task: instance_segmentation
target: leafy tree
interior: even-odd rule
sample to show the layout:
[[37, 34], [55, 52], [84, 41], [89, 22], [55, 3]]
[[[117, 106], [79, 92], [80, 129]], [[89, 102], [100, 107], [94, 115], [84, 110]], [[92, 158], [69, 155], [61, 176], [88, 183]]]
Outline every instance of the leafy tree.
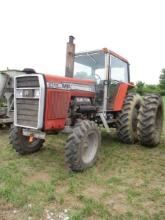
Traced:
[[139, 80], [136, 84], [136, 87], [139, 88], [143, 88], [145, 84], [144, 82], [140, 81]]
[[145, 83], [141, 81], [138, 81], [136, 84], [136, 92], [140, 94], [141, 95], [143, 95], [144, 91]]
[[159, 93], [160, 95], [160, 89], [158, 85], [148, 84], [143, 83], [145, 82], [139, 81], [136, 83], [136, 92], [140, 94], [141, 95], [143, 95], [147, 93]]
[[164, 90], [165, 90], [165, 68], [163, 69], [162, 70], [159, 78], [160, 88]]

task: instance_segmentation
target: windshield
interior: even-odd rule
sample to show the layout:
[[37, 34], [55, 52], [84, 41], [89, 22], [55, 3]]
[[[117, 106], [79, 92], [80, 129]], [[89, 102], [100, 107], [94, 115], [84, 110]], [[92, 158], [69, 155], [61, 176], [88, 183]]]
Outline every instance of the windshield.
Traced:
[[116, 80], [124, 82], [128, 82], [128, 65], [127, 63], [123, 61], [118, 58], [111, 55], [111, 78], [112, 80]]
[[[102, 83], [102, 81], [107, 80], [105, 74], [105, 53], [101, 51], [96, 51], [98, 52], [93, 52], [83, 53], [75, 55], [74, 64], [74, 78], [96, 80], [97, 83]], [[112, 76], [108, 77], [112, 80], [115, 80], [124, 82], [128, 82], [129, 81], [128, 72], [128, 64], [120, 59], [112, 55], [110, 57], [110, 75]]]
[[84, 79], [89, 79], [98, 81], [103, 80], [105, 80], [105, 55], [104, 53], [100, 51], [101, 52], [90, 53], [86, 53], [78, 55], [75, 55], [74, 68], [74, 76], [75, 78]]

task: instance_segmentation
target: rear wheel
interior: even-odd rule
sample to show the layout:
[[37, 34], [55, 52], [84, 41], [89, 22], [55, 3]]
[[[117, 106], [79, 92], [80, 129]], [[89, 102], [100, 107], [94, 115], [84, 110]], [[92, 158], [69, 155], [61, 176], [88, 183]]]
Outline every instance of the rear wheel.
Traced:
[[95, 162], [97, 158], [98, 151], [100, 147], [101, 139], [100, 132], [97, 126], [94, 122], [85, 120], [77, 124], [75, 128], [74, 127], [73, 132], [69, 137], [65, 148], [66, 152], [66, 159], [69, 166], [73, 171], [82, 171], [92, 166]]
[[145, 146], [152, 147], [153, 147], [159, 144], [163, 125], [163, 102], [161, 96], [156, 94], [149, 94], [144, 97], [142, 106], [141, 106], [138, 118], [138, 138], [141, 144]]
[[29, 141], [29, 137], [24, 136], [22, 133], [22, 129], [18, 127], [13, 127], [11, 128], [10, 137], [10, 141], [13, 147], [18, 153], [23, 155], [33, 153], [40, 150], [43, 145], [44, 142], [45, 141], [40, 139], [34, 138], [33, 141]]
[[117, 124], [117, 134], [119, 139], [124, 143], [128, 144], [132, 144], [136, 142], [137, 138], [137, 119], [139, 111], [141, 104], [141, 96], [135, 93], [129, 93], [126, 98], [121, 112], [118, 114], [117, 119], [116, 126]]

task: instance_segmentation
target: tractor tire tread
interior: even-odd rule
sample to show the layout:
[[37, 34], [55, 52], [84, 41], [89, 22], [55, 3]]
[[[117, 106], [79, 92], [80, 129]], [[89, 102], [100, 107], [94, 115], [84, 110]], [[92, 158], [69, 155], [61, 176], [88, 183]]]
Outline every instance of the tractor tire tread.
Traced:
[[14, 148], [16, 152], [22, 155], [24, 155], [36, 152], [40, 150], [43, 145], [44, 141], [44, 140], [39, 139], [37, 140], [35, 145], [31, 147], [27, 146], [29, 145], [24, 141], [24, 137], [21, 133], [21, 129], [17, 127], [11, 127], [10, 132], [9, 138], [10, 142], [11, 146], [12, 144], [13, 150]]
[[123, 107], [123, 108], [119, 114], [118, 112], [117, 119], [117, 123], [116, 121], [117, 129], [117, 135], [120, 141], [127, 144], [131, 144], [135, 143], [136, 139], [137, 139], [134, 135], [131, 128], [130, 124], [132, 111], [134, 110], [134, 106], [132, 106], [137, 104], [135, 103], [139, 103], [140, 106], [141, 104], [141, 96], [136, 93], [128, 93], [128, 94], [124, 102]]
[[[75, 128], [73, 128], [73, 132], [68, 138], [65, 148], [65, 152], [66, 162], [71, 170], [74, 171], [83, 171], [90, 166], [87, 166], [82, 162], [79, 149], [79, 143], [80, 145], [87, 131], [93, 129], [97, 131], [99, 136], [99, 138], [101, 138], [100, 135], [100, 131], [99, 133], [98, 127], [95, 123], [91, 121], [84, 120], [80, 122], [78, 126], [75, 126]], [[96, 160], [96, 156], [90, 165], [91, 167], [95, 162]], [[99, 142], [101, 141], [100, 139]], [[99, 144], [100, 146], [100, 143]]]
[[[156, 94], [148, 94], [144, 96], [142, 105], [141, 106], [139, 113], [138, 120], [137, 131], [139, 142], [144, 146], [153, 147], [158, 145], [160, 141], [160, 137], [163, 125], [163, 102], [161, 96]], [[160, 108], [161, 113], [160, 126], [160, 130], [156, 138], [155, 124], [157, 109]]]

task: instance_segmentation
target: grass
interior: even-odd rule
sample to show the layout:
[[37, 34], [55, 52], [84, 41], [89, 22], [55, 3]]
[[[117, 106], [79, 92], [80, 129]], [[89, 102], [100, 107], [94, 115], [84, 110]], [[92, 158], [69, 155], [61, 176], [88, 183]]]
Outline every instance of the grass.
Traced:
[[165, 130], [162, 135], [161, 144], [156, 148], [149, 149], [138, 145], [128, 145], [122, 144], [118, 141], [114, 131], [109, 135], [102, 131], [102, 146], [98, 161], [95, 166], [82, 173], [73, 173], [65, 166], [64, 157], [64, 148], [66, 136], [61, 134], [57, 136], [49, 136], [42, 150], [34, 154], [26, 156], [20, 156], [13, 150], [9, 144], [7, 130], [0, 130], [1, 149], [0, 160], [0, 219], [5, 220], [19, 220], [30, 219], [35, 220], [44, 219], [65, 219], [68, 215], [72, 220], [91, 219], [110, 219], [118, 220], [129, 219], [152, 220], [161, 220], [165, 219], [165, 141]]

